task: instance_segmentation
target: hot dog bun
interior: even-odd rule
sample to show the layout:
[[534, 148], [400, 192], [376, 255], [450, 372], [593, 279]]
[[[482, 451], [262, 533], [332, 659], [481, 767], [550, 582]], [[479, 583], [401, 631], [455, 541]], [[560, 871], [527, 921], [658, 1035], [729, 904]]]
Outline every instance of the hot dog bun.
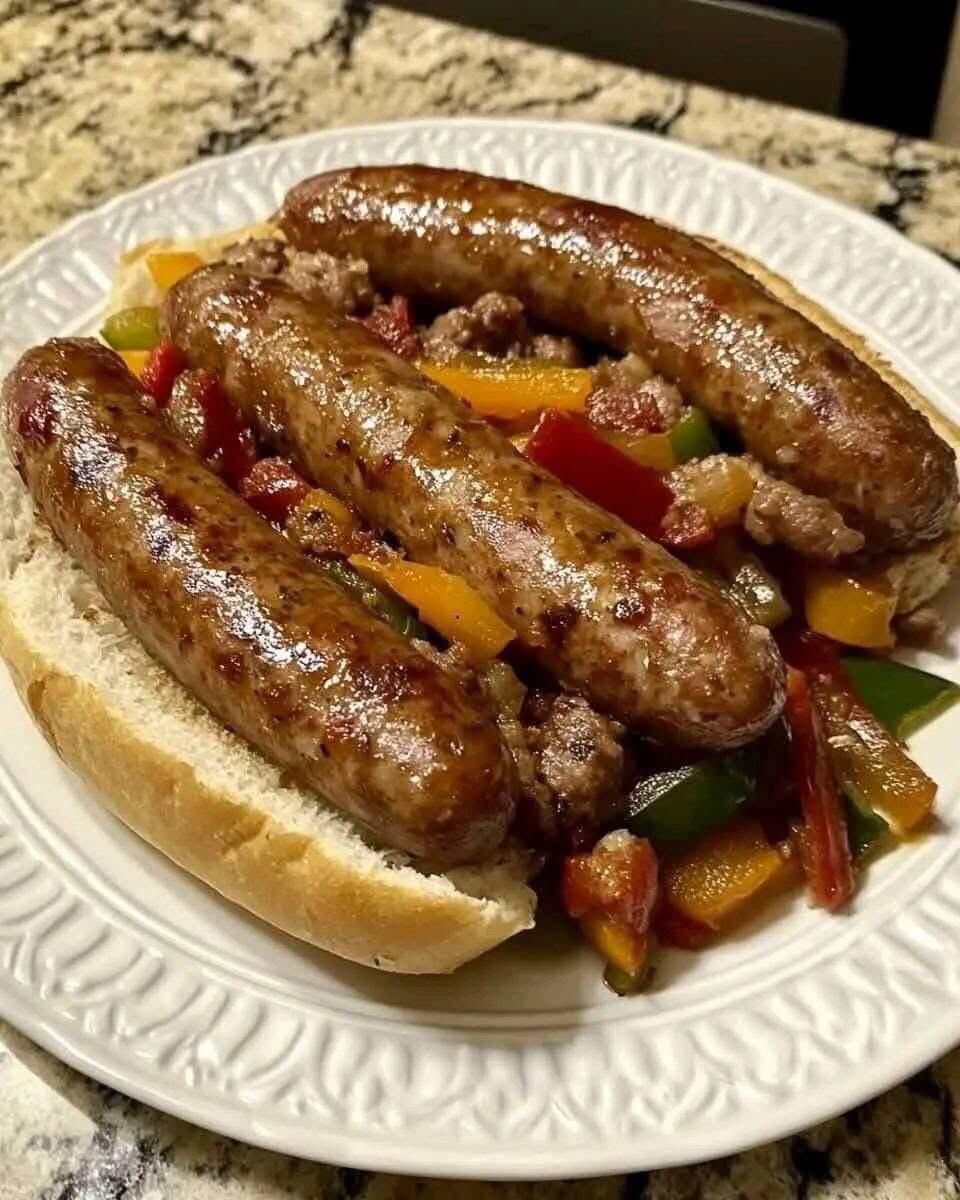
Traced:
[[285, 783], [280, 771], [216, 721], [152, 659], [109, 610], [93, 584], [35, 517], [26, 491], [3, 452], [0, 461], [0, 649], [26, 707], [61, 758], [96, 789], [107, 806], [139, 835], [217, 891], [289, 934], [348, 959], [385, 970], [405, 973], [448, 972], [532, 924], [535, 897], [524, 881], [526, 864], [518, 854], [482, 870], [467, 869], [429, 876], [405, 864], [403, 857], [367, 846], [349, 820], [324, 807], [314, 795]]
[[[796, 289], [788, 280], [770, 270], [748, 255], [711, 239], [702, 238], [711, 248], [754, 277], [779, 300], [797, 311], [843, 345], [876, 372], [889, 385], [925, 416], [934, 430], [960, 458], [960, 427], [936, 409], [916, 387], [902, 376], [865, 338], [846, 327], [815, 301]], [[876, 560], [875, 567], [884, 574], [897, 600], [897, 614], [908, 614], [925, 605], [945, 588], [960, 564], [960, 514], [955, 513], [946, 533], [934, 541], [911, 551], [887, 554]]]
[[206, 262], [216, 261], [230, 245], [254, 239], [267, 238], [285, 238], [278, 227], [268, 221], [200, 238], [156, 238], [140, 244], [121, 255], [104, 311], [106, 315], [125, 308], [144, 305], [159, 306], [164, 294], [153, 281], [147, 265], [147, 255], [170, 250], [195, 253]]
[[[448, 972], [532, 924], [535, 898], [525, 881], [528, 866], [519, 853], [487, 867], [426, 876], [396, 855], [369, 847], [349, 821], [324, 808], [312, 795], [287, 785], [275, 767], [221, 726], [149, 656], [107, 608], [95, 587], [34, 516], [28, 496], [4, 454], [0, 457], [0, 647], [23, 701], [61, 758], [96, 788], [109, 808], [143, 838], [216, 890], [287, 933], [356, 962], [402, 973]], [[709, 243], [864, 360], [928, 417], [938, 433], [955, 449], [960, 449], [960, 430], [940, 414], [867, 343], [778, 276], [744, 254]], [[166, 248], [192, 249], [208, 262], [219, 257], [226, 245], [251, 237], [281, 236], [275, 226], [264, 224], [192, 241], [152, 241], [122, 256], [106, 311], [161, 300], [146, 266], [146, 254]], [[955, 522], [947, 535], [919, 551], [882, 560], [904, 613], [925, 603], [945, 584], [960, 557], [960, 526]]]

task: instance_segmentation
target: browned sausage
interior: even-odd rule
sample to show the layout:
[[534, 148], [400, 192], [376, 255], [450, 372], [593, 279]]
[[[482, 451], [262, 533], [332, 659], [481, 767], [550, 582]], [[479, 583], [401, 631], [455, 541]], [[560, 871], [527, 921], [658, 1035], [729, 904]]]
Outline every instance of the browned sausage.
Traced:
[[148, 410], [140, 387], [115, 354], [91, 340], [55, 340], [27, 352], [3, 385], [5, 427], [10, 451], [44, 518], [99, 585], [111, 607], [157, 659], [223, 721], [330, 801], [364, 822], [382, 842], [445, 865], [481, 859], [501, 844], [514, 811], [512, 770], [491, 717], [413, 646], [349, 598], [190, 454]]
[[395, 535], [414, 559], [439, 565], [466, 578], [517, 632], [520, 639], [564, 684], [585, 694], [599, 708], [662, 739], [690, 745], [718, 747], [747, 742], [772, 722], [782, 702], [782, 666], [771, 638], [692, 570], [519, 455], [501, 433], [472, 415], [463, 402], [413, 369], [360, 324], [305, 300], [282, 281], [257, 279], [225, 265], [197, 270], [169, 292], [164, 317], [171, 337], [189, 362], [222, 371], [226, 390], [263, 436], [317, 482], [353, 504], [370, 523]]
[[864, 532], [871, 551], [906, 548], [943, 534], [958, 497], [954, 454], [923, 418], [869, 366], [802, 316], [773, 297], [760, 283], [697, 239], [648, 219], [611, 207], [559, 195], [527, 185], [457, 171], [411, 166], [358, 168], [319, 175], [296, 186], [287, 196], [279, 221], [295, 247], [365, 258], [378, 284], [415, 298], [447, 303], [465, 303], [492, 289], [516, 295], [536, 318], [620, 349], [637, 351], [719, 421], [736, 429], [751, 453], [800, 488], [834, 502], [849, 523]]

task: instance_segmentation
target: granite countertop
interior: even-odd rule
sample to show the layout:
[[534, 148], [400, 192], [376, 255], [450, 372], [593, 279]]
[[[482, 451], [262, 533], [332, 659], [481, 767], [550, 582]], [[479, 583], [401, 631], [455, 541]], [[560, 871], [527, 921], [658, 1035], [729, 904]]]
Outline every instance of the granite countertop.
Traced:
[[[431, 114], [519, 114], [613, 122], [690, 142], [755, 164], [877, 215], [960, 265], [960, 152], [471, 31], [356, 0], [178, 0], [178, 4], [116, 0], [9, 0], [0, 10], [0, 173], [6, 202], [0, 212], [0, 262], [80, 210], [205, 155], [332, 124]], [[755, 1200], [921, 1200], [960, 1196], [960, 1149], [956, 1149], [960, 1051], [881, 1098], [797, 1137], [713, 1164], [617, 1179], [532, 1185], [459, 1184], [400, 1179], [312, 1164], [245, 1147], [152, 1111], [78, 1075], [0, 1022], [0, 1200], [160, 1200], [347, 1199], [575, 1200], [637, 1200]]]

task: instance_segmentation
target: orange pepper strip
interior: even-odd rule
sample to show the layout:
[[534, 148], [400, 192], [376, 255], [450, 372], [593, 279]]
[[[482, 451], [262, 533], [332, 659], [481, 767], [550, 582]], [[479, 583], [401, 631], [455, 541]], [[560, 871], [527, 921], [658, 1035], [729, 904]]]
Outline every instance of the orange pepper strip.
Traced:
[[591, 911], [579, 918], [580, 927], [586, 939], [606, 962], [633, 978], [640, 976], [647, 963], [650, 939], [648, 933], [638, 933], [614, 917], [600, 911]]
[[166, 291], [187, 275], [204, 265], [204, 260], [197, 254], [191, 251], [165, 251], [147, 254], [147, 267], [156, 285]]
[[421, 372], [465, 399], [478, 415], [505, 420], [512, 420], [549, 408], [582, 412], [593, 385], [591, 372], [585, 369], [554, 366], [526, 361], [489, 365], [446, 364], [423, 361], [416, 364]]
[[145, 367], [153, 351], [146, 350], [144, 351], [119, 351], [120, 355], [129, 369], [137, 378], [141, 378]]
[[867, 648], [886, 648], [893, 644], [894, 639], [891, 627], [896, 601], [890, 589], [867, 576], [859, 577], [826, 567], [814, 567], [807, 571], [805, 582], [805, 612], [807, 623], [814, 631], [846, 644]]
[[715, 930], [727, 924], [758, 898], [795, 877], [792, 865], [779, 850], [768, 843], [759, 822], [751, 819], [742, 819], [705, 836], [685, 851], [661, 863], [661, 888], [667, 904], [689, 920]]
[[354, 555], [349, 558], [349, 563], [374, 583], [384, 584], [418, 610], [422, 620], [450, 640], [462, 644], [475, 659], [485, 660], [496, 656], [515, 636], [514, 632], [463, 579], [436, 567], [403, 560], [379, 561], [365, 555]]

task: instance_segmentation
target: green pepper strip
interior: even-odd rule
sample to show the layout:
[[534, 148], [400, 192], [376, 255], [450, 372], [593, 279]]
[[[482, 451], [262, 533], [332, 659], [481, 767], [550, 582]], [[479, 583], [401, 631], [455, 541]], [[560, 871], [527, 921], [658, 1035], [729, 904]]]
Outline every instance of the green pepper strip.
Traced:
[[675, 459], [679, 463], [717, 453], [719, 448], [710, 421], [702, 410], [696, 407], [690, 407], [668, 433]]
[[626, 823], [631, 832], [648, 838], [656, 844], [678, 843], [699, 836], [728, 823], [755, 793], [755, 782], [737, 755], [712, 759], [648, 776], [635, 785], [629, 797]]
[[864, 804], [853, 798], [848, 793], [845, 797], [846, 820], [848, 839], [854, 860], [862, 860], [889, 832], [889, 826], [878, 814]]
[[141, 306], [121, 310], [111, 315], [102, 326], [101, 333], [105, 341], [114, 349], [120, 351], [144, 351], [151, 350], [158, 344], [160, 337], [158, 318], [158, 311], [155, 307]]
[[648, 970], [643, 969], [638, 976], [634, 976], [608, 963], [604, 972], [604, 981], [607, 987], [616, 994], [621, 997], [633, 995], [643, 990], [648, 977]]
[[857, 655], [843, 657], [841, 661], [860, 699], [895, 737], [903, 740], [960, 699], [960, 687], [950, 681], [924, 671], [890, 660]]
[[361, 602], [403, 637], [431, 640], [431, 631], [417, 619], [412, 608], [403, 601], [387, 592], [368, 580], [351, 566], [342, 560], [331, 559], [322, 565], [322, 569], [327, 576]]
[[766, 568], [757, 556], [745, 548], [732, 530], [723, 530], [713, 543], [701, 551], [701, 562], [719, 574], [724, 588], [740, 601], [754, 620], [768, 628], [775, 628], [785, 622], [791, 615], [791, 610], [777, 580]]

